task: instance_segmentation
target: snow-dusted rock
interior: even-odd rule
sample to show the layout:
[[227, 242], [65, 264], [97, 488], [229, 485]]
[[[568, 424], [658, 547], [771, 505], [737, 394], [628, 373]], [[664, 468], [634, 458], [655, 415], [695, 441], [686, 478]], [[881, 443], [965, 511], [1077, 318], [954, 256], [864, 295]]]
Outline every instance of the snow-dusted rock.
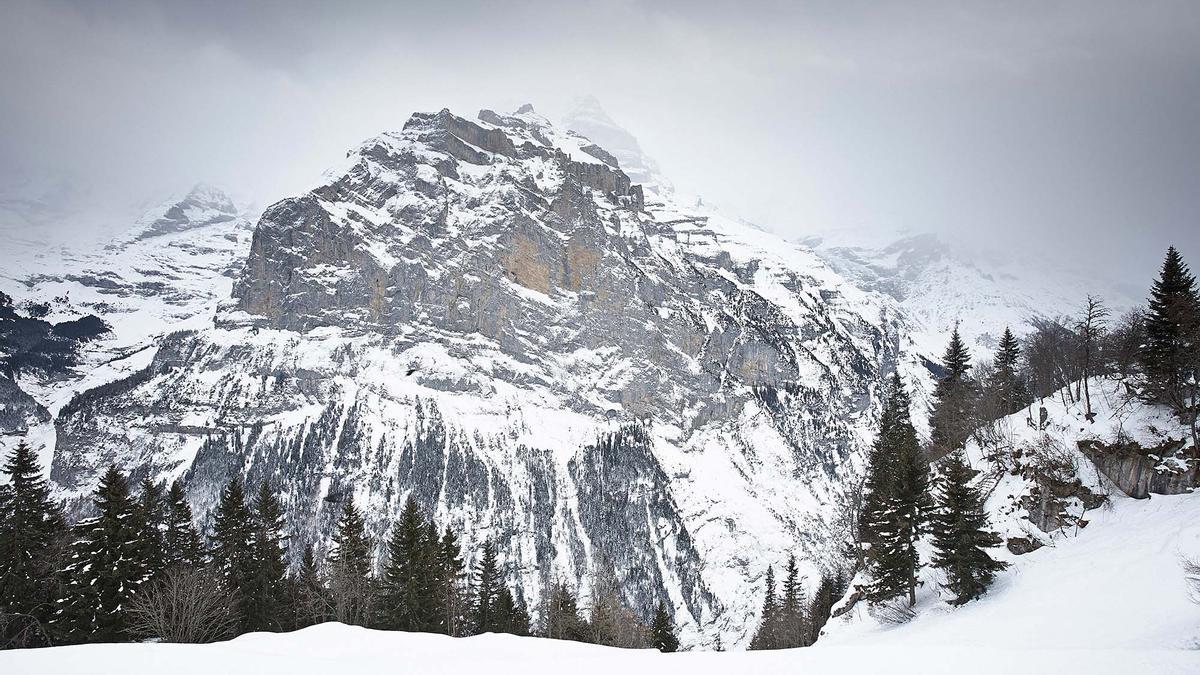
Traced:
[[82, 503], [103, 467], [113, 462], [140, 477], [186, 478], [198, 512], [208, 511], [231, 474], [272, 481], [288, 508], [296, 550], [313, 534], [323, 549], [342, 500], [353, 498], [366, 511], [373, 534], [380, 539], [409, 493], [437, 520], [466, 530], [471, 550], [486, 536], [498, 541], [509, 576], [534, 608], [547, 581], [564, 578], [587, 594], [589, 577], [601, 564], [615, 567], [636, 605], [646, 610], [662, 599], [673, 609], [687, 643], [741, 644], [753, 627], [758, 601], [752, 592], [766, 567], [796, 551], [815, 574], [845, 524], [845, 495], [858, 478], [878, 405], [876, 382], [896, 366], [918, 385], [927, 376], [904, 338], [905, 324], [892, 297], [856, 288], [804, 247], [662, 196], [650, 204], [605, 150], [524, 108], [508, 116], [484, 110], [475, 121], [444, 112], [414, 115], [404, 129], [363, 142], [324, 185], [265, 210], [231, 295], [209, 327], [173, 334], [130, 376], [79, 396], [59, 410], [52, 477], [63, 495]]

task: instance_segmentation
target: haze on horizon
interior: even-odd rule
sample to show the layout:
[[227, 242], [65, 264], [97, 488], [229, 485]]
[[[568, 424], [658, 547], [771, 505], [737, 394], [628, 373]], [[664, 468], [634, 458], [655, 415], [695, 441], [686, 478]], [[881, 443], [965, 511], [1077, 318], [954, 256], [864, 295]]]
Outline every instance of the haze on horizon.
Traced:
[[13, 197], [47, 177], [66, 177], [83, 187], [85, 207], [132, 203], [208, 180], [261, 206], [301, 191], [360, 141], [403, 124], [412, 111], [449, 108], [466, 117], [485, 107], [505, 111], [527, 102], [554, 120], [580, 95], [595, 95], [615, 120], [632, 132], [678, 188], [792, 238], [836, 230], [934, 232], [959, 243], [999, 248], [1033, 246], [1145, 286], [1169, 243], [1200, 265], [1200, 6], [1188, 0], [1027, 2], [797, 3], [620, 2], [404, 3], [49, 1], [5, 0], [0, 14], [0, 196]]

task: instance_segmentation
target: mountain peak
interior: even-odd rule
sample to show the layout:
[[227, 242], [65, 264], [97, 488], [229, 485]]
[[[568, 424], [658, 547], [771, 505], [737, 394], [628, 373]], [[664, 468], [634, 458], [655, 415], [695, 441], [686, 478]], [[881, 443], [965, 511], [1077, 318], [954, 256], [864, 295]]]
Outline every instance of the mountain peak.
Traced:
[[596, 97], [588, 95], [578, 99], [572, 109], [563, 119], [562, 123], [564, 127], [591, 140], [609, 152], [633, 181], [659, 193], [669, 194], [674, 191], [672, 184], [660, 174], [658, 164], [643, 151], [637, 139], [627, 130], [612, 119]]

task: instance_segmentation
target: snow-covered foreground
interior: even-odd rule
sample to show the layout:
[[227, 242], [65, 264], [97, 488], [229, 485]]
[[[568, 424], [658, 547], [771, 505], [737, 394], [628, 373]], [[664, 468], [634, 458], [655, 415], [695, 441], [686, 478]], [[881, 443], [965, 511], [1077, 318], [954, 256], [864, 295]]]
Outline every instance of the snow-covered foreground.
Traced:
[[[888, 629], [861, 615], [866, 610], [861, 604], [848, 616], [832, 621], [821, 645], [925, 650], [951, 645], [968, 649], [992, 650], [1006, 646], [1026, 651], [1031, 661], [1045, 651], [1076, 650], [1085, 653], [1112, 653], [1115, 660], [1123, 654], [1141, 653], [1145, 664], [1173, 660], [1161, 650], [1191, 650], [1191, 673], [1200, 670], [1200, 607], [1190, 600], [1182, 560], [1200, 560], [1200, 495], [1181, 495], [1139, 500], [1113, 496], [1113, 506], [1088, 513], [1090, 524], [1075, 537], [1056, 540], [1055, 544], [1022, 556], [1003, 556], [1013, 566], [1001, 574], [988, 596], [956, 609], [935, 599], [927, 583], [917, 617], [905, 625]], [[1144, 664], [1132, 672], [1154, 672]]]
[[558, 641], [498, 635], [459, 639], [433, 635], [382, 632], [328, 623], [290, 634], [251, 634], [229, 642], [210, 645], [98, 645], [9, 652], [0, 655], [0, 670], [6, 673], [43, 675], [93, 673], [205, 675], [243, 673], [296, 675], [342, 673], [477, 673], [535, 675], [541, 673], [592, 675], [687, 672], [699, 675], [725, 673], [836, 673], [840, 675], [863, 673], [979, 674], [994, 673], [1200, 673], [1200, 652], [1054, 649], [1040, 650], [1014, 650], [973, 646], [934, 646], [923, 644], [849, 645], [769, 652], [699, 652], [664, 655], [653, 651], [623, 650]]
[[917, 618], [899, 627], [882, 627], [864, 614], [862, 604], [847, 616], [831, 621], [821, 642], [812, 648], [774, 652], [697, 652], [668, 655], [498, 634], [459, 639], [433, 635], [375, 631], [338, 624], [326, 624], [289, 634], [252, 634], [214, 645], [118, 644], [0, 652], [0, 673], [47, 675], [57, 673], [185, 674], [284, 673], [291, 675], [343, 673], [550, 673], [571, 675], [661, 673], [801, 673], [871, 674], [1106, 673], [1200, 673], [1200, 606], [1191, 602], [1181, 560], [1200, 560], [1200, 494], [1142, 500], [1114, 497], [1112, 506], [1089, 512], [1090, 524], [1078, 533], [1025, 556], [1006, 556], [1012, 564], [985, 598], [956, 609], [939, 601], [930, 582], [924, 586]]

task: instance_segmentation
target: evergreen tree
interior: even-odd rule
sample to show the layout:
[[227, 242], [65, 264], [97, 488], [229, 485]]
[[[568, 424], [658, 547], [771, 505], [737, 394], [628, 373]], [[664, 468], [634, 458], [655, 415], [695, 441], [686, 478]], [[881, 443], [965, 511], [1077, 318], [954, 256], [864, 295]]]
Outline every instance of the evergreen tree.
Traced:
[[1200, 302], [1194, 277], [1175, 248], [1168, 249], [1159, 277], [1153, 285], [1144, 321], [1145, 343], [1140, 354], [1146, 378], [1146, 393], [1149, 400], [1170, 406], [1192, 430], [1194, 452], [1198, 450], [1196, 425], [1200, 402]]
[[970, 355], [956, 324], [942, 362], [943, 375], [939, 378], [934, 394], [936, 400], [931, 416], [931, 444], [940, 455], [963, 446], [974, 427], [977, 393], [975, 384], [970, 377]]
[[503, 586], [497, 561], [497, 551], [491, 540], [486, 540], [482, 547], [480, 559], [477, 565], [473, 584], [472, 625], [475, 634], [496, 631], [496, 604]]
[[146, 569], [147, 581], [152, 580], [167, 567], [167, 555], [165, 538], [166, 522], [165, 500], [162, 488], [148, 477], [140, 481], [140, 491], [134, 510], [134, 526], [137, 530], [138, 550], [139, 559]]
[[915, 430], [911, 424], [909, 398], [898, 375], [894, 373], [881, 417], [881, 428], [871, 452], [863, 510], [860, 516], [860, 535], [867, 547], [867, 566], [873, 580], [868, 595], [873, 602], [880, 602], [907, 593], [910, 605], [915, 603], [916, 572], [919, 565], [919, 558], [915, 545], [930, 505], [928, 490], [928, 465], [923, 459]]
[[1001, 538], [987, 528], [987, 516], [983, 506], [983, 497], [977, 488], [969, 484], [975, 473], [967, 464], [959, 453], [954, 453], [945, 460], [942, 471], [941, 488], [937, 495], [937, 504], [931, 518], [930, 527], [936, 552], [933, 564], [944, 571], [948, 579], [947, 588], [956, 595], [955, 604], [962, 604], [982, 595], [990, 585], [996, 572], [1005, 568], [1007, 564], [992, 559], [985, 549], [1001, 545]]
[[291, 585], [292, 594], [291, 602], [293, 609], [294, 625], [298, 628], [304, 628], [327, 620], [328, 614], [325, 584], [315, 557], [313, 548], [310, 543], [305, 548], [299, 569]]
[[677, 651], [679, 647], [679, 642], [670, 616], [666, 610], [665, 604], [660, 601], [651, 624], [652, 640], [653, 646], [661, 652], [667, 653]]
[[66, 529], [66, 523], [59, 505], [51, 500], [49, 488], [42, 475], [35, 451], [22, 440], [9, 454], [1, 471], [7, 476], [7, 484], [0, 487], [0, 613], [28, 614], [44, 624], [52, 617], [55, 591], [54, 576]]
[[214, 568], [233, 597], [239, 622], [244, 630], [253, 630], [252, 623], [254, 616], [254, 585], [257, 573], [255, 543], [256, 518], [247, 503], [241, 477], [235, 475], [222, 491], [214, 520], [212, 551], [212, 561]]
[[542, 614], [543, 628], [542, 632], [547, 638], [584, 642], [587, 636], [586, 626], [579, 613], [577, 600], [574, 595], [564, 582], [559, 581], [554, 584], [547, 595], [545, 606]]
[[286, 629], [285, 620], [286, 591], [285, 584], [287, 569], [285, 558], [284, 510], [281, 504], [267, 482], [263, 481], [254, 502], [253, 523], [253, 576], [247, 589], [245, 624], [249, 631], [278, 631]]
[[365, 522], [351, 499], [347, 499], [332, 539], [334, 547], [330, 555], [328, 594], [333, 618], [343, 623], [355, 625], [366, 625], [376, 618], [373, 606], [376, 600], [377, 586], [372, 576], [372, 553], [373, 545], [365, 531]]
[[991, 384], [991, 389], [997, 401], [999, 415], [1007, 415], [1015, 413], [1029, 403], [1030, 399], [1027, 387], [1019, 370], [1020, 348], [1018, 342], [1010, 328], [1006, 327], [998, 345], [993, 364], [994, 368]]
[[808, 633], [805, 614], [806, 604], [802, 583], [799, 576], [795, 555], [789, 557], [783, 589], [782, 601], [779, 607], [777, 625], [779, 644], [779, 648], [792, 648], [805, 646]]
[[371, 543], [365, 532], [365, 523], [352, 499], [347, 499], [332, 539], [333, 549], [330, 557], [331, 565], [349, 575], [365, 578], [371, 574]]
[[136, 504], [130, 495], [127, 481], [115, 466], [111, 466], [102, 478], [95, 494], [94, 506], [99, 515], [82, 522], [75, 528], [76, 538], [65, 573], [67, 577], [66, 594], [56, 621], [68, 642], [115, 642], [127, 639], [124, 608], [149, 574], [142, 561], [135, 514]]
[[198, 566], [204, 562], [204, 544], [195, 526], [192, 511], [181, 483], [177, 480], [172, 483], [166, 495], [166, 519], [164, 537], [165, 562], [168, 567], [173, 565]]
[[448, 635], [458, 635], [465, 621], [464, 612], [466, 603], [462, 599], [461, 582], [464, 570], [464, 565], [461, 555], [461, 548], [454, 532], [447, 526], [439, 543], [438, 550], [441, 574], [438, 589], [441, 596], [438, 606], [442, 614], [439, 624], [440, 631]]
[[430, 543], [426, 535], [426, 528], [415, 499], [409, 495], [399, 520], [395, 525], [388, 546], [388, 563], [382, 574], [383, 595], [380, 619], [383, 627], [391, 630], [420, 631], [429, 629], [434, 619], [429, 605], [437, 574], [435, 568], [441, 561], [429, 549], [438, 542]]
[[765, 582], [764, 599], [761, 614], [759, 627], [753, 637], [749, 649], [754, 650], [769, 650], [779, 648], [778, 627], [778, 609], [774, 571], [772, 566], [768, 566]]
[[502, 585], [499, 590], [494, 607], [493, 624], [495, 632], [515, 634], [514, 626], [517, 619], [518, 606], [508, 586]]

